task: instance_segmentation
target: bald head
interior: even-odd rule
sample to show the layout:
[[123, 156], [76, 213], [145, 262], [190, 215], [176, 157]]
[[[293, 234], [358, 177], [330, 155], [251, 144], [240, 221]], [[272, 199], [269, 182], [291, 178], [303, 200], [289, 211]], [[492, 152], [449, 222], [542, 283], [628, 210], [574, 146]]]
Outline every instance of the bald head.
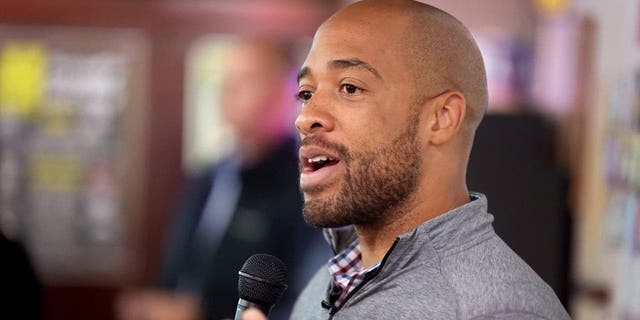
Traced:
[[[302, 139], [301, 155], [304, 170], [300, 181], [305, 200], [305, 215], [318, 226], [334, 226], [354, 224], [377, 231], [377, 225], [386, 229], [393, 224], [398, 228], [390, 234], [395, 236], [414, 228], [417, 224], [469, 201], [465, 180], [465, 173], [474, 133], [487, 105], [485, 72], [479, 50], [466, 28], [451, 16], [433, 7], [409, 0], [364, 0], [343, 9], [327, 20], [316, 32], [312, 46], [298, 75], [298, 96], [303, 104], [296, 121], [296, 127]], [[324, 153], [334, 161], [330, 166], [315, 167], [311, 158]]]
[[[459, 91], [466, 99], [467, 109], [464, 121], [464, 130], [473, 134], [486, 110], [488, 99], [485, 68], [479, 49], [467, 28], [451, 15], [433, 6], [410, 0], [363, 0], [347, 7], [337, 13], [325, 22], [324, 27], [343, 23], [347, 23], [369, 29], [386, 40], [388, 50], [394, 48], [399, 52], [398, 57], [410, 72], [415, 85], [415, 97], [419, 104], [446, 91]], [[352, 32], [362, 32], [356, 27]]]

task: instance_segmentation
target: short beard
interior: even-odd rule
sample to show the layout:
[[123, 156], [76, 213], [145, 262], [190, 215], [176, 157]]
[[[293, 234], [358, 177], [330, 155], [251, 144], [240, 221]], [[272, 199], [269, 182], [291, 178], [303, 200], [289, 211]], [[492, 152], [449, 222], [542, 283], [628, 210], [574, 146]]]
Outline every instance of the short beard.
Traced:
[[377, 224], [389, 219], [394, 218], [402, 212], [397, 212], [417, 188], [421, 161], [417, 139], [418, 121], [417, 112], [412, 112], [408, 122], [408, 128], [389, 143], [370, 153], [358, 153], [350, 154], [346, 147], [323, 141], [318, 144], [331, 148], [339, 152], [345, 165], [346, 171], [343, 184], [338, 194], [327, 199], [320, 199], [305, 201], [303, 211], [306, 222], [317, 227], [330, 228], [351, 225], [366, 225]]

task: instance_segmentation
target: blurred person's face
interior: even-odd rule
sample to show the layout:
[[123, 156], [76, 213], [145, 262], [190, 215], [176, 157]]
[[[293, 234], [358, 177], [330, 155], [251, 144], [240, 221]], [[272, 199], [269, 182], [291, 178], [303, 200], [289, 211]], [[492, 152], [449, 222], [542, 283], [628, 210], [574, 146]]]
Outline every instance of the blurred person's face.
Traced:
[[233, 129], [241, 141], [246, 142], [259, 143], [272, 137], [284, 127], [283, 120], [287, 102], [285, 98], [286, 74], [285, 64], [279, 56], [264, 46], [242, 43], [231, 48], [223, 79], [222, 96], [222, 106], [223, 116], [226, 121]]
[[[414, 83], [406, 63], [393, 54], [399, 50], [397, 41], [393, 41], [393, 34], [399, 34], [399, 30], [378, 30], [374, 27], [362, 29], [345, 19], [324, 24], [317, 32], [309, 54], [300, 72], [298, 97], [303, 101], [303, 106], [295, 124], [303, 142], [300, 152], [301, 170], [300, 185], [305, 201], [304, 214], [308, 222], [316, 226], [335, 227], [353, 224], [367, 224], [379, 222], [387, 212], [406, 200], [414, 191], [418, 182], [421, 163], [420, 152], [421, 142], [417, 134], [420, 122]], [[394, 27], [401, 28], [401, 22]]]

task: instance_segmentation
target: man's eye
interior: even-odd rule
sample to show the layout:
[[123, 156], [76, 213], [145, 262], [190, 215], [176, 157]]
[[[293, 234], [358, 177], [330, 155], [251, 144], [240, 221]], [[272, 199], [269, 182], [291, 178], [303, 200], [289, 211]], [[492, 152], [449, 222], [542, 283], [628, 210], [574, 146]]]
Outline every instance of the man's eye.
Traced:
[[305, 102], [311, 99], [313, 95], [314, 94], [310, 91], [308, 90], [304, 90], [297, 93], [297, 98], [301, 101]]
[[354, 94], [358, 93], [361, 89], [353, 85], [349, 84], [342, 84], [340, 88], [340, 91], [349, 94]]

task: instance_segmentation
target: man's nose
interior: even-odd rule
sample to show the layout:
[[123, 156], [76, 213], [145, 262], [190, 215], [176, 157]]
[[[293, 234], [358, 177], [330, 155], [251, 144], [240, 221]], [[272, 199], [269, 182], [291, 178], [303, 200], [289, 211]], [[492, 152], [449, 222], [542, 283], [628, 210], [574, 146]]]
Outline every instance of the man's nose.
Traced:
[[304, 136], [321, 132], [329, 132], [334, 130], [335, 120], [331, 114], [327, 107], [328, 100], [323, 98], [317, 92], [302, 108], [295, 121], [295, 125], [299, 133]]

